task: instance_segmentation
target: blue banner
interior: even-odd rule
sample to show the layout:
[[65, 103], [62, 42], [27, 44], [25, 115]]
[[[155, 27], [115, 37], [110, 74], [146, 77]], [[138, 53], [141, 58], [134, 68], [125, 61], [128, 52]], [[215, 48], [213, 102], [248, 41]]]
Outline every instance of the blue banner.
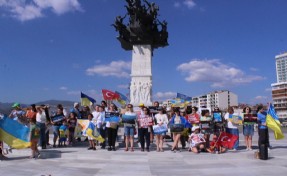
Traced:
[[167, 125], [164, 124], [160, 126], [159, 125], [155, 125], [153, 126], [153, 130], [154, 134], [163, 134], [167, 132], [168, 130]]
[[135, 124], [135, 121], [137, 116], [135, 115], [123, 115], [122, 118], [122, 122], [124, 123]]

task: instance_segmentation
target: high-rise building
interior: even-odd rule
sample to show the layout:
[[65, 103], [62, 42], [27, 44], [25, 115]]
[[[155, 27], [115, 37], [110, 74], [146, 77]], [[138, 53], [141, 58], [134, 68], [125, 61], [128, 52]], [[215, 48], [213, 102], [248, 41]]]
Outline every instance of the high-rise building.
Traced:
[[275, 55], [276, 63], [276, 67], [277, 79], [277, 83], [287, 82], [287, 52], [276, 56]]
[[275, 56], [276, 64], [276, 69], [277, 83], [275, 83], [271, 84], [272, 90], [272, 96], [274, 107], [276, 111], [279, 118], [287, 118], [287, 52], [279, 55], [277, 55]]

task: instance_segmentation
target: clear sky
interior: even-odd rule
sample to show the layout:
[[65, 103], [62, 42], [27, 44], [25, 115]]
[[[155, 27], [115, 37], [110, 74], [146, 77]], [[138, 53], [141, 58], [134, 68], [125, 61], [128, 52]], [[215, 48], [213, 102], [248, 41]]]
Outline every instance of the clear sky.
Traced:
[[[128, 93], [127, 87], [130, 81], [130, 73], [131, 51], [126, 51], [122, 49], [119, 42], [116, 38], [118, 34], [111, 25], [117, 15], [125, 15], [125, 0], [0, 0], [0, 102], [20, 102], [29, 103], [53, 99], [79, 101], [81, 91], [101, 101], [101, 88], [116, 90], [124, 94]], [[287, 0], [281, 0], [152, 0], [160, 7], [159, 18], [168, 22], [169, 46], [155, 50], [153, 61], [153, 90], [154, 100], [174, 97], [177, 92], [192, 96], [204, 94], [214, 90], [229, 90], [237, 94], [241, 103], [264, 103], [271, 100], [271, 88], [270, 84], [276, 82], [275, 56], [287, 50]]]

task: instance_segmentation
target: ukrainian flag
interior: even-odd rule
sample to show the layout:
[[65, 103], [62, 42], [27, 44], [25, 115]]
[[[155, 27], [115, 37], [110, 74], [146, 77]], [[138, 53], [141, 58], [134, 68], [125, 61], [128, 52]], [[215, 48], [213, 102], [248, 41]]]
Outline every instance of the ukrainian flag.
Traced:
[[88, 136], [100, 142], [101, 143], [103, 143], [105, 140], [98, 132], [95, 127], [95, 125], [91, 122], [90, 122], [86, 130], [86, 132], [87, 136]]
[[276, 140], [279, 140], [284, 138], [284, 135], [281, 129], [281, 124], [277, 115], [276, 114], [275, 110], [272, 104], [270, 103], [266, 118], [266, 123], [268, 127], [274, 131], [274, 135]]
[[81, 92], [81, 105], [84, 106], [90, 106], [94, 104], [95, 102], [96, 104], [96, 100], [92, 98]]
[[0, 118], [0, 141], [2, 141], [4, 142], [13, 148], [17, 149], [21, 149], [30, 147], [30, 128], [8, 117], [4, 116], [5, 117]]
[[128, 98], [124, 95], [117, 91], [114, 92], [119, 95], [120, 98], [117, 100], [121, 105], [125, 105], [129, 102]]

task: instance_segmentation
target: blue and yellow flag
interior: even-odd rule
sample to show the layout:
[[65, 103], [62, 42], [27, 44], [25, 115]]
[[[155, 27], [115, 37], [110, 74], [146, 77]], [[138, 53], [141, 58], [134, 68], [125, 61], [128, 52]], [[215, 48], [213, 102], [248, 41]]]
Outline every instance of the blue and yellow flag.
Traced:
[[274, 131], [274, 135], [276, 140], [279, 140], [284, 138], [284, 135], [281, 129], [281, 124], [277, 115], [276, 114], [275, 110], [272, 104], [270, 103], [266, 118], [266, 123], [268, 127]]
[[16, 120], [14, 120], [8, 117], [4, 116], [5, 117], [0, 117], [0, 141], [2, 141], [4, 142], [13, 148], [17, 149], [21, 149], [25, 148], [30, 147], [30, 128], [20, 123]]
[[96, 104], [96, 100], [92, 98], [81, 92], [81, 105], [84, 106], [90, 106], [94, 104], [95, 102]]
[[128, 104], [129, 100], [126, 96], [117, 91], [114, 92], [119, 95], [119, 99], [117, 101], [122, 105]]
[[86, 130], [86, 135], [100, 142], [101, 143], [105, 141], [105, 139], [100, 135], [95, 126], [92, 122], [90, 122]]

